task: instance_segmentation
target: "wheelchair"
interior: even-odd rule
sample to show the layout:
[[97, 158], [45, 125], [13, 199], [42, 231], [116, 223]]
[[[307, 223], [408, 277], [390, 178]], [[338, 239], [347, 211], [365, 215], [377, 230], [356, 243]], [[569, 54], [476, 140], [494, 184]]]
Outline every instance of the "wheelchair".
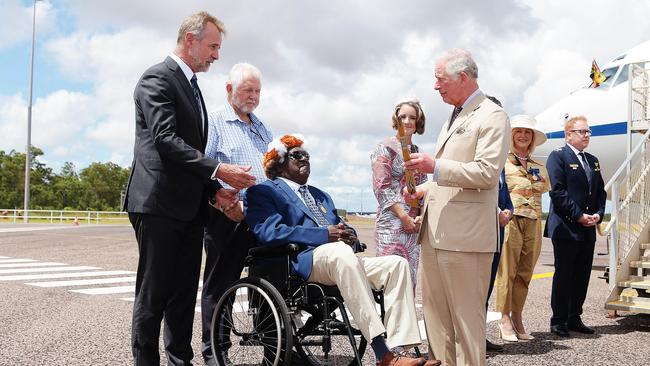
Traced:
[[[249, 250], [245, 263], [249, 270], [248, 276], [236, 281], [222, 296], [218, 302], [212, 317], [211, 332], [212, 351], [218, 365], [291, 365], [293, 358], [294, 364], [309, 365], [333, 365], [337, 366], [360, 365], [367, 346], [367, 341], [349, 318], [337, 287], [308, 282], [292, 272], [291, 261], [305, 248], [295, 244], [283, 246], [271, 247], [256, 247]], [[373, 291], [382, 320], [385, 314], [382, 291]]]

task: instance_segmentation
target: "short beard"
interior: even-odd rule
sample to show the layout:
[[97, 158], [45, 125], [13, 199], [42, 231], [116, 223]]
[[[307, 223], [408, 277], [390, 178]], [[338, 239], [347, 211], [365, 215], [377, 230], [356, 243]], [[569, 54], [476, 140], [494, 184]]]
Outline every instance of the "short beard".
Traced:
[[194, 64], [195, 70], [196, 68], [195, 72], [207, 72], [210, 66], [210, 63], [206, 62], [202, 64], [200, 61], [198, 46], [194, 46], [196, 47], [191, 47], [188, 53], [191, 61]]
[[247, 114], [252, 113], [255, 108], [255, 107], [250, 108], [244, 103], [240, 100], [236, 93], [237, 92], [233, 92], [232, 103], [241, 113], [243, 113]]

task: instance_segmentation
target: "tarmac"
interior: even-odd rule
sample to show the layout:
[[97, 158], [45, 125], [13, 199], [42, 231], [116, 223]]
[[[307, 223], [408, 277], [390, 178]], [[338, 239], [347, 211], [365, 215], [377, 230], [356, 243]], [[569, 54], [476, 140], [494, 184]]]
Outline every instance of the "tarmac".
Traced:
[[[131, 365], [130, 335], [134, 273], [137, 265], [137, 246], [130, 226], [90, 226], [19, 224], [0, 223], [0, 365]], [[608, 257], [597, 254], [606, 251], [605, 240], [600, 238], [597, 245], [588, 295], [584, 308], [583, 321], [597, 331], [594, 335], [572, 334], [571, 338], [560, 338], [549, 333], [550, 297], [553, 267], [552, 245], [548, 239], [543, 240], [542, 253], [535, 269], [535, 277], [530, 285], [528, 300], [523, 313], [526, 328], [536, 339], [527, 342], [505, 343], [503, 353], [488, 353], [487, 365], [650, 365], [650, 316], [644, 314], [622, 313], [616, 318], [607, 318], [604, 304], [609, 292], [607, 283], [600, 278]], [[362, 241], [368, 245], [367, 255], [375, 255], [371, 223], [352, 220]], [[500, 316], [493, 312], [492, 298], [488, 318], [487, 335], [493, 341], [500, 344], [496, 319]], [[196, 312], [193, 343], [195, 365], [203, 365], [200, 355], [200, 318]], [[374, 357], [367, 351], [363, 365], [374, 365]], [[421, 294], [417, 289], [416, 304], [421, 304]], [[417, 307], [418, 315], [422, 320], [421, 308]], [[420, 349], [426, 352], [426, 341]]]

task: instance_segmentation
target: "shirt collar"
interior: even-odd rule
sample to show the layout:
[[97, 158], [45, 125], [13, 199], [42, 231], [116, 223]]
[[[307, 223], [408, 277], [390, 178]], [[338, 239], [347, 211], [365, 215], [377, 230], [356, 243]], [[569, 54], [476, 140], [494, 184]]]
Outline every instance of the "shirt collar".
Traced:
[[191, 82], [191, 78], [195, 75], [193, 71], [191, 69], [180, 57], [173, 53], [172, 53], [168, 56], [170, 57], [177, 63], [183, 72], [189, 82]]
[[299, 197], [301, 197], [299, 190], [299, 188], [302, 186], [297, 183], [283, 177], [277, 177], [280, 179], [284, 181], [298, 196]]
[[462, 105], [461, 108], [463, 109], [474, 99], [478, 96], [481, 92], [479, 88], [477, 88], [465, 101]]
[[573, 146], [571, 144], [567, 143], [567, 146], [569, 146], [576, 156], [580, 156], [578, 154], [582, 151], [580, 151]]
[[[229, 122], [238, 121], [242, 123], [246, 123], [245, 122], [241, 120], [234, 110], [234, 109], [231, 104], [227, 101], [224, 104], [224, 120]], [[256, 125], [262, 123], [256, 116], [253, 112], [248, 113], [252, 123], [252, 124]]]

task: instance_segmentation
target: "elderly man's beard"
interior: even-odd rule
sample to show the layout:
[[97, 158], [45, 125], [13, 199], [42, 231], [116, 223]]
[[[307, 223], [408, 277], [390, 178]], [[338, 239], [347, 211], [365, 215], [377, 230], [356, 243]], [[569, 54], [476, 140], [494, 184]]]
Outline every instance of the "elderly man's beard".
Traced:
[[236, 93], [233, 93], [232, 102], [233, 106], [237, 108], [241, 113], [243, 113], [247, 114], [252, 112], [256, 107], [257, 106], [250, 107], [244, 102], [240, 99]]

